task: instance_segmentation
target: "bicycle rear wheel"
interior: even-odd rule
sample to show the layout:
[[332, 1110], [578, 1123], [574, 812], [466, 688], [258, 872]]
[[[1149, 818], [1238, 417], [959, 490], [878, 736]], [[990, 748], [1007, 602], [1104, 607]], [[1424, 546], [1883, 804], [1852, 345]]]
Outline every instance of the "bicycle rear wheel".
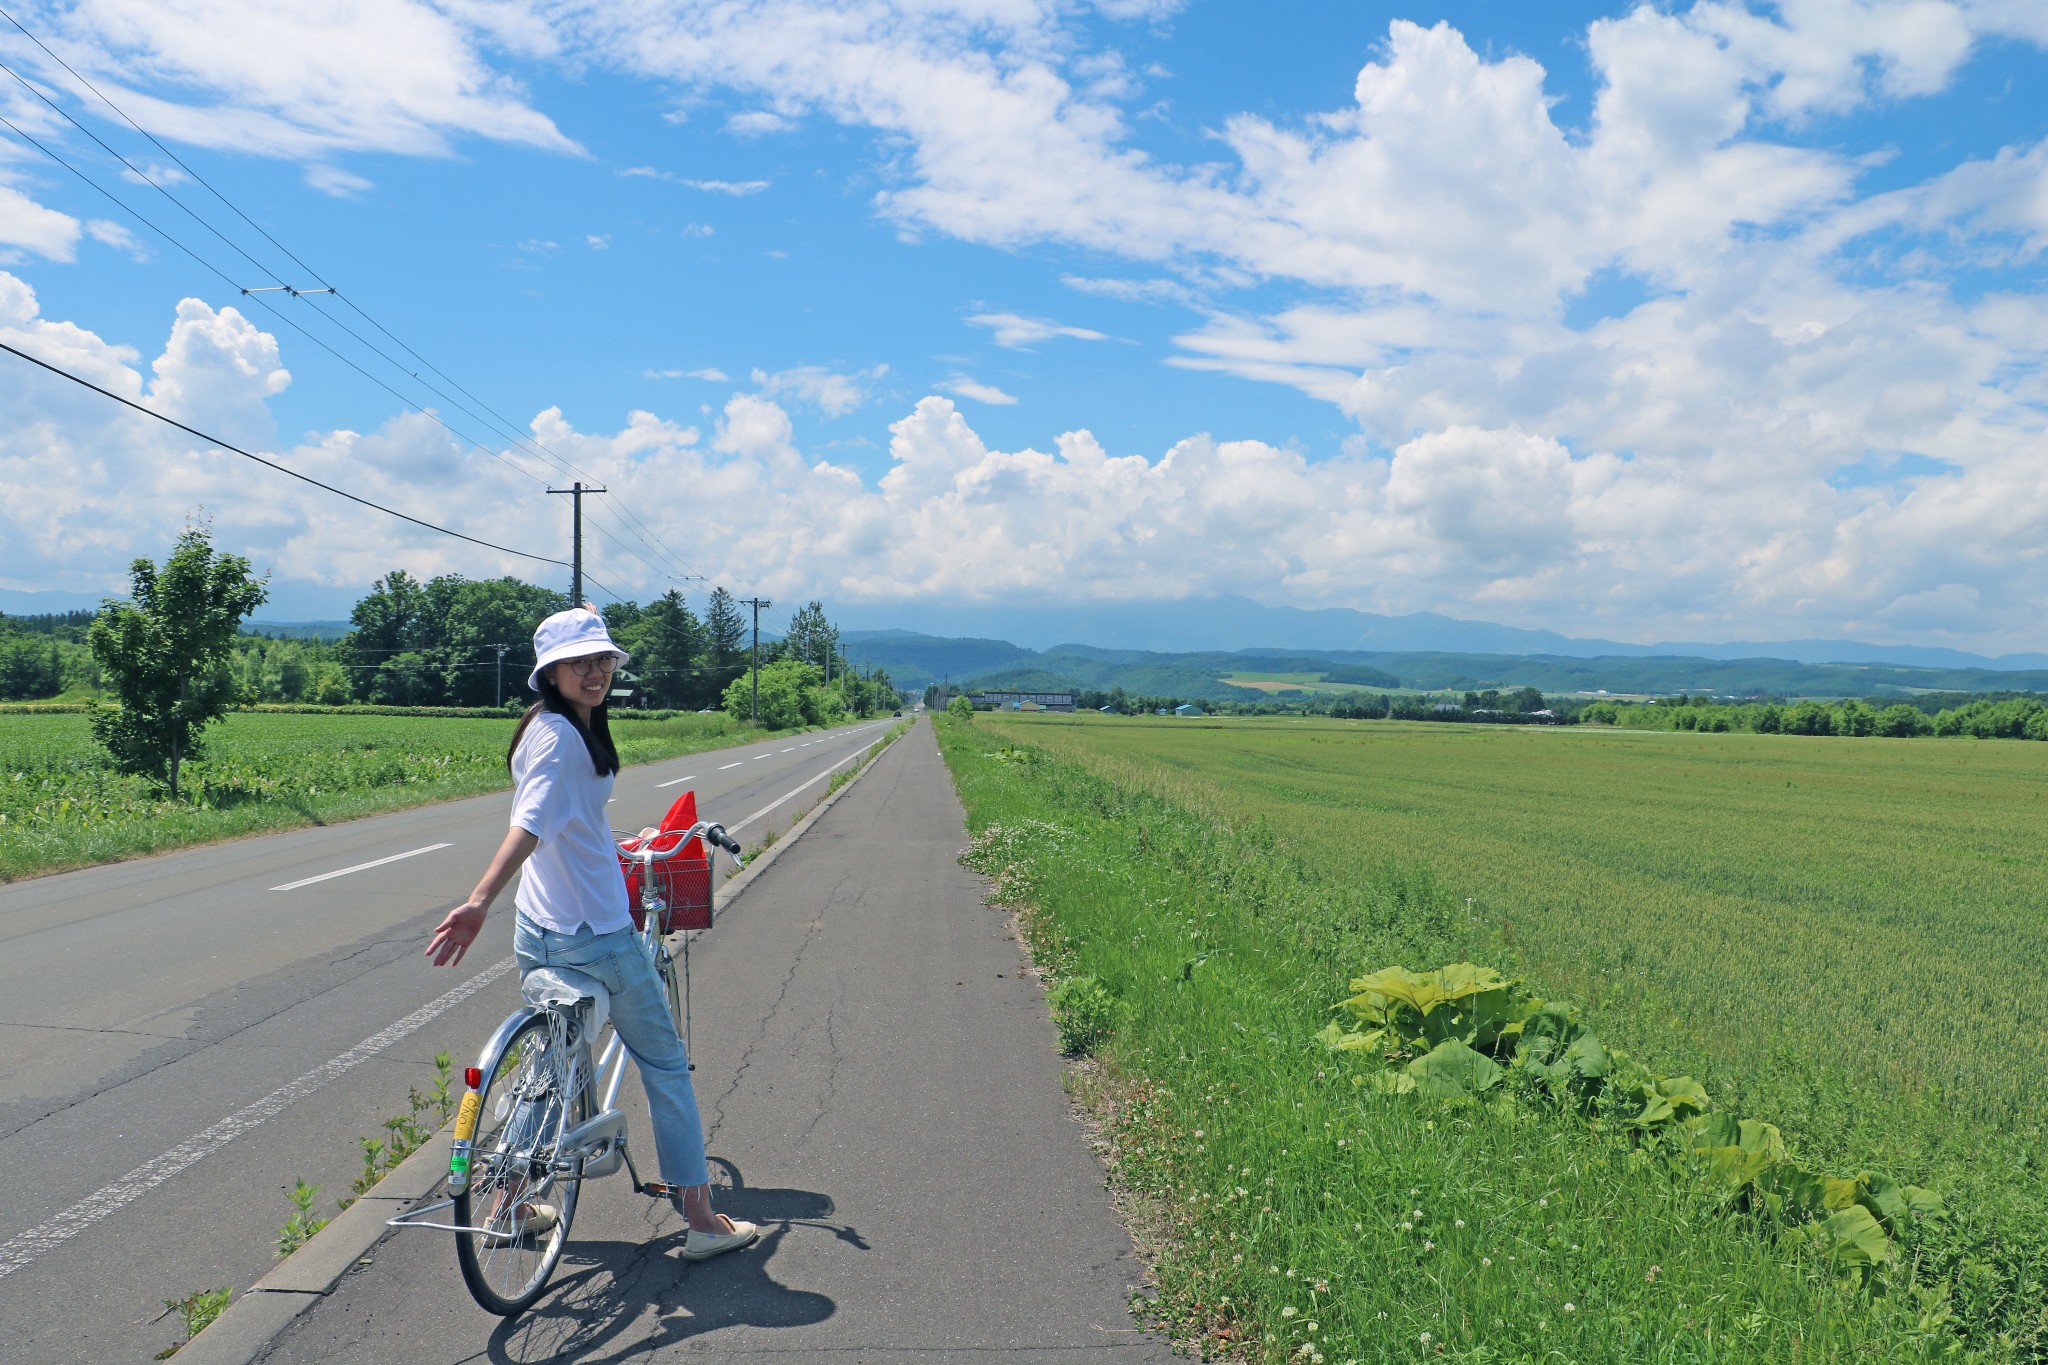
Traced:
[[[515, 1031], [483, 1081], [478, 1129], [473, 1141], [470, 1184], [453, 1202], [454, 1222], [480, 1231], [456, 1233], [458, 1263], [467, 1286], [481, 1308], [501, 1316], [514, 1317], [538, 1299], [561, 1256], [580, 1195], [580, 1168], [565, 1175], [555, 1170], [556, 1145], [562, 1132], [588, 1115], [586, 1087], [569, 1094], [571, 1066], [565, 1049], [558, 1047], [549, 1015], [540, 1013]], [[553, 1227], [536, 1227], [535, 1204], [547, 1204], [559, 1210]]]

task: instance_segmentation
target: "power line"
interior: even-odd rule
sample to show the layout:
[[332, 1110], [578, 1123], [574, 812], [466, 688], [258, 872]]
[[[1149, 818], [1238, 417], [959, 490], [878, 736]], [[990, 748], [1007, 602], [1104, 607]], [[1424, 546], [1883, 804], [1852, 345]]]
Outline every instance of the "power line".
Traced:
[[503, 553], [538, 562], [567, 567], [567, 562], [486, 541], [418, 518], [331, 485], [234, 445], [149, 408], [4, 342], [0, 342], [0, 349], [131, 409], [185, 432], [213, 446], [233, 453], [348, 500], [429, 530]]
[[[288, 286], [279, 286], [304, 302], [308, 294], [325, 293], [338, 298], [373, 327], [495, 418], [501, 435], [507, 435], [519, 448], [567, 473], [580, 474], [580, 470], [542, 443], [520, 433], [515, 425], [400, 338], [243, 211], [180, 156], [131, 117], [102, 90], [74, 68], [3, 8], [0, 15], [12, 26], [244, 222], [324, 287], [319, 290], [302, 290]], [[269, 269], [88, 128], [5, 63], [0, 63], [2, 69], [130, 171], [156, 190], [268, 278], [278, 279], [277, 273]], [[613, 541], [663, 577], [696, 579], [665, 545], [659, 545], [660, 536], [628, 508], [622, 509], [628, 532], [652, 553], [667, 560], [667, 564], [657, 564], [621, 542]], [[101, 187], [14, 124], [7, 122], [7, 126], [48, 156], [69, 168], [159, 235], [170, 241], [247, 297], [253, 291], [239, 285], [130, 206]], [[317, 313], [395, 369], [489, 428], [490, 422], [401, 363], [345, 323], [317, 309]], [[316, 337], [293, 324], [259, 298], [266, 310], [385, 390], [410, 410], [421, 411], [409, 400]], [[529, 479], [546, 482], [448, 424], [436, 414], [426, 412], [452, 434], [507, 464]]]

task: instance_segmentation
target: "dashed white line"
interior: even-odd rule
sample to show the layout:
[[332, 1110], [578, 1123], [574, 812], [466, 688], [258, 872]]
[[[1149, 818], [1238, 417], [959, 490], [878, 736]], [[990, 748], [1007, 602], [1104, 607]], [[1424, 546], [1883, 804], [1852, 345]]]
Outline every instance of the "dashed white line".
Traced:
[[696, 775], [689, 775], [684, 777], [657, 784], [657, 789], [669, 787], [694, 780]]
[[0, 1279], [26, 1266], [46, 1252], [111, 1215], [245, 1133], [378, 1054], [508, 973], [515, 964], [510, 957], [483, 969], [458, 986], [334, 1058], [232, 1114], [48, 1220], [0, 1245]]
[[270, 888], [274, 891], [287, 891], [357, 872], [377, 867], [451, 846], [449, 842], [441, 842], [405, 852], [291, 882]]
[[719, 771], [724, 771], [736, 767], [741, 766], [742, 762], [736, 762], [726, 765], [722, 765]]

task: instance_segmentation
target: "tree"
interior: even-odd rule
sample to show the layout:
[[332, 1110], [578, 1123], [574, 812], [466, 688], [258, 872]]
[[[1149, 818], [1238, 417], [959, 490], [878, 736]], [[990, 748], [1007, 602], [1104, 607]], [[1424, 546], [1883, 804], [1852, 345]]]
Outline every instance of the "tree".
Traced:
[[971, 702], [965, 695], [955, 695], [947, 704], [945, 710], [949, 718], [958, 721], [971, 721], [975, 711]]
[[[800, 725], [824, 723], [840, 715], [837, 695], [820, 686], [821, 671], [796, 659], [785, 659], [764, 666], [759, 673], [759, 723], [766, 729], [789, 729]], [[723, 707], [735, 720], [745, 724], [753, 714], [754, 680], [750, 672], [733, 680], [724, 693]]]
[[638, 612], [633, 625], [614, 635], [632, 655], [631, 668], [651, 703], [664, 708], [697, 707], [720, 697], [706, 686], [708, 680], [699, 670], [709, 643], [704, 624], [694, 615], [680, 593], [673, 588]]
[[233, 700], [234, 678], [225, 668], [240, 621], [267, 598], [266, 579], [253, 578], [246, 558], [214, 552], [208, 530], [193, 526], [181, 535], [161, 570], [145, 557], [131, 564], [132, 603], [108, 602], [90, 627], [89, 644], [120, 700], [120, 710], [95, 714], [90, 722], [96, 739], [108, 750], [118, 768], [163, 784], [175, 799], [182, 762], [201, 754], [201, 733]]
[[797, 611], [792, 618], [785, 636], [785, 655], [823, 668], [836, 674], [839, 670], [829, 664], [837, 655], [839, 632], [827, 620], [821, 601], [813, 600]]
[[721, 695], [731, 680], [744, 670], [750, 631], [749, 618], [733, 595], [721, 586], [714, 589], [711, 595], [705, 620], [709, 641], [711, 680], [715, 695]]

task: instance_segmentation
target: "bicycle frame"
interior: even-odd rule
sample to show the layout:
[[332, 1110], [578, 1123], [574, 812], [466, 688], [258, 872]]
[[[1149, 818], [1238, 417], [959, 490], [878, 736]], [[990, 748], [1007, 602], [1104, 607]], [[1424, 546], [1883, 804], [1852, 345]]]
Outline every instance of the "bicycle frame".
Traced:
[[[589, 1040], [577, 1025], [581, 1006], [525, 1005], [501, 1022], [467, 1073], [447, 1187], [456, 1194], [469, 1188], [473, 1155], [468, 1142], [475, 1130], [482, 1078], [494, 1075], [511, 1040], [534, 1018], [548, 1019], [551, 1047], [570, 1057], [565, 1099], [549, 1140], [535, 1143], [533, 1150], [553, 1149], [548, 1178], [530, 1192], [537, 1198], [556, 1183], [601, 1178], [625, 1166], [636, 1192], [659, 1197], [680, 1193], [682, 1188], [640, 1180], [631, 1158], [624, 1113], [616, 1106], [628, 1059], [622, 1036], [613, 1028], [594, 1067], [590, 1060]], [[660, 927], [661, 912], [668, 908], [657, 892], [652, 868], [700, 840], [714, 864], [719, 848], [736, 857], [737, 844], [718, 823], [700, 821], [665, 851], [651, 847], [622, 851], [621, 856], [642, 864], [642, 923], [635, 940], [653, 965], [665, 947]], [[427, 1216], [454, 1205], [452, 1197], [387, 1219], [387, 1225], [486, 1235], [489, 1230], [430, 1220]], [[602, 1101], [591, 1106], [593, 1116], [569, 1127], [570, 1100], [579, 1095], [597, 1099], [597, 1078], [602, 1077]]]

